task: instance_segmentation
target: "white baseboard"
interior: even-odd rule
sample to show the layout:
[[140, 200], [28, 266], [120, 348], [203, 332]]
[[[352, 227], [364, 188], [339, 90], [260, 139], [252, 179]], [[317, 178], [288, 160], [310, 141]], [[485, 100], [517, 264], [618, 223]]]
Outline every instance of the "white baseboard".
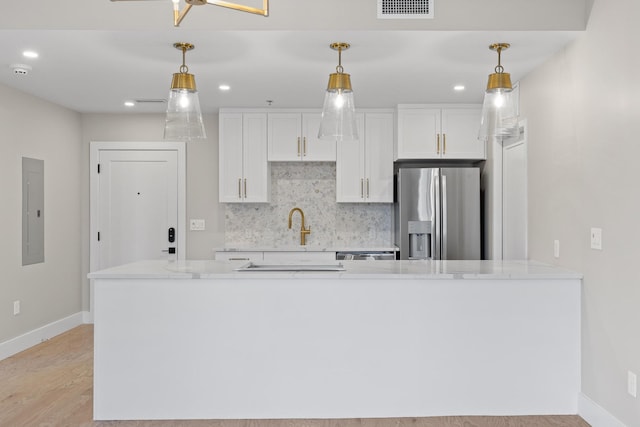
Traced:
[[83, 322], [85, 324], [93, 324], [94, 322], [93, 313], [90, 311], [84, 311], [82, 312]]
[[578, 397], [578, 414], [588, 423], [593, 427], [626, 427], [624, 424], [607, 411], [582, 393], [580, 393]]
[[89, 314], [88, 312], [79, 312], [72, 315], [43, 326], [7, 341], [0, 343], [0, 361], [27, 349], [44, 341], [56, 336], [84, 323]]

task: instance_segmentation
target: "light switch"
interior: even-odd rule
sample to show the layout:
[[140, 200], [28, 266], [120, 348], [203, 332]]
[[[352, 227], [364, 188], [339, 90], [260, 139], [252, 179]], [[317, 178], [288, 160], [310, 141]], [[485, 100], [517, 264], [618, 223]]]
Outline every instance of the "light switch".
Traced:
[[560, 244], [559, 240], [554, 240], [554, 247], [553, 249], [555, 258], [559, 258], [560, 256]]
[[591, 239], [590, 237], [591, 244], [591, 248], [594, 249], [598, 250], [602, 250], [602, 229], [600, 228], [591, 228]]
[[190, 219], [190, 230], [193, 231], [201, 231], [205, 230], [205, 220], [203, 219]]

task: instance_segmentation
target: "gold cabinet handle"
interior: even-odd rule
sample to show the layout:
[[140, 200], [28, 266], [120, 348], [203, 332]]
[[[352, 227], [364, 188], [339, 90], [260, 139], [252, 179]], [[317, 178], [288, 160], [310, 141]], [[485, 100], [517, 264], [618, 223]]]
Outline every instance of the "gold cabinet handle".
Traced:
[[241, 178], [239, 178], [238, 181], [238, 198], [240, 199], [242, 198], [241, 189]]
[[365, 179], [361, 178], [361, 198], [364, 199], [364, 180]]
[[246, 199], [247, 195], [247, 180], [245, 177], [244, 182], [244, 196]]
[[303, 137], [303, 156], [306, 156], [307, 154], [307, 141], [306, 137]]
[[370, 193], [369, 178], [367, 178], [366, 181], [366, 192], [367, 200], [370, 196]]
[[440, 134], [437, 134], [437, 154], [440, 154]]
[[442, 153], [443, 155], [446, 154], [446, 134], [443, 133], [442, 135], [443, 137], [443, 153]]
[[300, 156], [301, 154], [301, 144], [300, 137], [298, 137], [297, 140], [297, 155]]

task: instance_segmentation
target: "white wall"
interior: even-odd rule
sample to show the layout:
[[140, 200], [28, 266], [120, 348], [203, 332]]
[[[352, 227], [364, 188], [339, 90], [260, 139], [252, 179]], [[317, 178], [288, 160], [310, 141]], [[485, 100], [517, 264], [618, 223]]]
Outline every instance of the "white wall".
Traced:
[[[582, 387], [585, 395], [628, 426], [640, 426], [640, 399], [627, 395], [627, 370], [640, 374], [640, 219], [639, 161], [640, 157], [640, 28], [637, 24], [640, 14], [640, 3], [636, 0], [595, 0], [587, 30], [577, 41], [521, 81], [521, 114], [529, 123], [529, 252], [531, 258], [568, 267], [584, 273], [582, 353]], [[603, 250], [590, 250], [590, 227], [601, 227], [603, 231]], [[561, 240], [560, 259], [553, 259], [553, 239]]]
[[[81, 228], [80, 205], [82, 200], [80, 191], [81, 173], [80, 115], [71, 111], [7, 87], [0, 84], [0, 127], [2, 134], [0, 145], [0, 193], [1, 197], [0, 222], [3, 228], [0, 253], [0, 343], [81, 311]], [[45, 202], [45, 262], [22, 267], [22, 170], [22, 156], [44, 160]], [[21, 315], [13, 316], [13, 303], [16, 299], [21, 301]]]

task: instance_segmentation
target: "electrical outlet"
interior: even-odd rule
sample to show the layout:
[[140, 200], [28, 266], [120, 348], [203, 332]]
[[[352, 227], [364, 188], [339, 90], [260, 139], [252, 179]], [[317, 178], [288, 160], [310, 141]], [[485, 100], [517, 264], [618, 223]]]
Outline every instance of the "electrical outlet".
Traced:
[[637, 397], [637, 378], [636, 374], [631, 371], [628, 371], [628, 394], [635, 398]]
[[203, 219], [190, 219], [190, 231], [201, 231], [205, 230], [205, 220]]
[[554, 250], [553, 248], [555, 258], [559, 258], [560, 256], [560, 244], [559, 240], [554, 240]]
[[598, 250], [602, 250], [602, 229], [600, 228], [591, 228], [591, 248], [594, 249]]
[[13, 302], [13, 312], [14, 316], [17, 315], [19, 315], [21, 310], [20, 307], [20, 300], [17, 300]]

